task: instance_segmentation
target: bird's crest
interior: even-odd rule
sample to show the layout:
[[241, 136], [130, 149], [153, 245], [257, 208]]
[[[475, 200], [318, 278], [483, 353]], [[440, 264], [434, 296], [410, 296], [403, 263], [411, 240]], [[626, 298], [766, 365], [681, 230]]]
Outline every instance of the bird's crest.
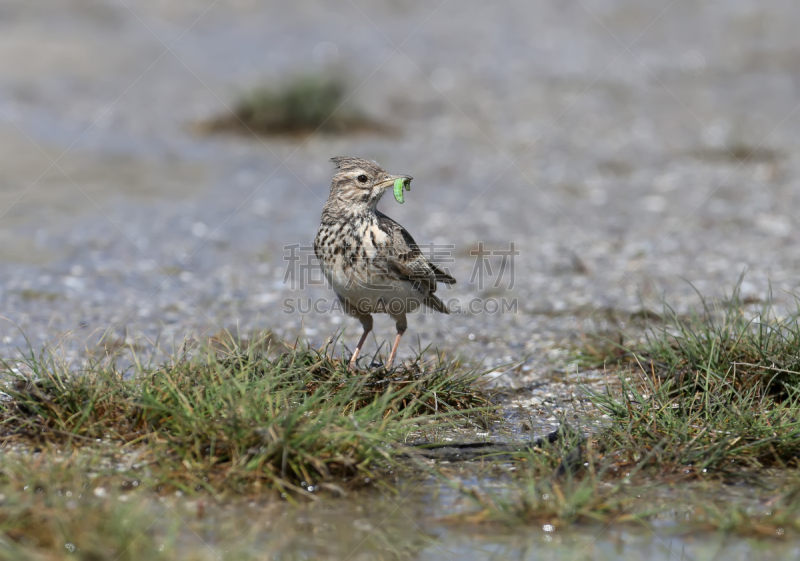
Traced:
[[377, 172], [384, 171], [376, 161], [353, 157], [341, 156], [339, 157], [333, 157], [330, 161], [334, 164], [336, 168], [342, 171], [346, 171], [356, 169], [362, 169], [366, 171]]

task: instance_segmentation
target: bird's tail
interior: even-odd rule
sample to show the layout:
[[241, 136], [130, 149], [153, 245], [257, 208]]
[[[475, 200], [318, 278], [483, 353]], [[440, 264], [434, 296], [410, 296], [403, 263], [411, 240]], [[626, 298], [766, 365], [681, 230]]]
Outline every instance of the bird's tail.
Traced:
[[435, 295], [431, 294], [423, 299], [423, 303], [430, 308], [436, 311], [446, 314], [450, 313], [445, 304]]

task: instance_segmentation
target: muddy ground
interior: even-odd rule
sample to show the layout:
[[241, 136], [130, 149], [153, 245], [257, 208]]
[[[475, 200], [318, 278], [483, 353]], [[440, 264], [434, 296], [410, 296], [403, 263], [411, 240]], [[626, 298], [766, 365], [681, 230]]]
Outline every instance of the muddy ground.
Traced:
[[[317, 346], [342, 327], [350, 347], [358, 340], [358, 323], [330, 309], [334, 296], [320, 282], [308, 252], [332, 176], [331, 156], [353, 155], [377, 159], [387, 170], [415, 177], [402, 207], [387, 197], [380, 208], [407, 227], [422, 246], [431, 243], [459, 283], [444, 295], [461, 314], [413, 316], [405, 342], [433, 346], [496, 369], [497, 384], [527, 389], [569, 370], [569, 349], [586, 333], [639, 326], [645, 310], [658, 311], [662, 297], [682, 311], [700, 303], [694, 290], [720, 298], [746, 270], [742, 291], [752, 302], [773, 297], [791, 305], [800, 283], [798, 255], [800, 100], [800, 5], [782, 1], [671, 2], [645, 3], [620, 0], [578, 0], [566, 3], [373, 1], [303, 2], [124, 0], [12, 0], [0, 6], [0, 294], [1, 334], [11, 354], [27, 345], [68, 338], [65, 352], [77, 355], [108, 329], [117, 340], [176, 349], [184, 340], [229, 329], [243, 331], [271, 329], [284, 339], [302, 338]], [[391, 134], [268, 136], [199, 133], [197, 124], [227, 113], [241, 92], [260, 84], [278, 85], [293, 75], [332, 69], [349, 78], [351, 102], [395, 131]], [[394, 334], [390, 320], [379, 317], [368, 353]], [[517, 405], [534, 407], [544, 399], [528, 392]], [[503, 267], [502, 253], [512, 245], [517, 254]]]

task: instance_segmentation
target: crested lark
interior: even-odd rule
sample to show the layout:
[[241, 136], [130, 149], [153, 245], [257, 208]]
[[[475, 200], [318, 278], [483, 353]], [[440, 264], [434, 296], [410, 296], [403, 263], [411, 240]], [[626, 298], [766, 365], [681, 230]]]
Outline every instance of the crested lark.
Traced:
[[397, 182], [407, 185], [412, 177], [403, 175], [390, 175], [375, 162], [351, 157], [338, 157], [331, 160], [337, 169], [332, 182], [330, 194], [322, 212], [321, 222], [314, 244], [315, 253], [320, 261], [323, 273], [332, 286], [347, 313], [361, 321], [363, 333], [351, 357], [348, 369], [353, 370], [362, 347], [373, 326], [372, 313], [388, 313], [396, 323], [397, 333], [386, 367], [391, 368], [401, 338], [407, 327], [406, 315], [423, 305], [443, 313], [449, 313], [443, 302], [434, 294], [438, 282], [451, 284], [457, 281], [424, 257], [410, 234], [399, 224], [376, 209], [376, 205], [386, 190]]

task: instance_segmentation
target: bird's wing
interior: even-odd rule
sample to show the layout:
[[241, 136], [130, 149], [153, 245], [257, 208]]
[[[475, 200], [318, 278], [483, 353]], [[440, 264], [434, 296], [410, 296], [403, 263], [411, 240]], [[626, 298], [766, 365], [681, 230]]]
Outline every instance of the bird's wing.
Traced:
[[390, 246], [387, 255], [387, 266], [388, 272], [404, 280], [416, 282], [425, 287], [431, 292], [435, 291], [437, 282], [448, 284], [456, 283], [456, 279], [426, 259], [413, 238], [405, 228], [384, 214], [377, 212], [380, 228], [388, 234], [390, 239]]

